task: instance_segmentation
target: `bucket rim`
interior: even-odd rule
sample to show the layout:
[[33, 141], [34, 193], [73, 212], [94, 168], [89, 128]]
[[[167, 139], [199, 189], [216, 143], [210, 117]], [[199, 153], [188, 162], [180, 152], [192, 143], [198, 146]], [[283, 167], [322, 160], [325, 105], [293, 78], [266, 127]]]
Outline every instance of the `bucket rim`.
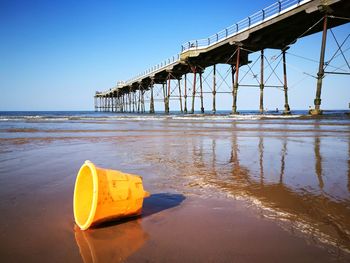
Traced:
[[[87, 160], [84, 163], [81, 167], [78, 173], [75, 183], [74, 193], [73, 204], [74, 216], [76, 224], [80, 227], [81, 230], [85, 230], [89, 228], [93, 222], [96, 213], [98, 197], [98, 178], [97, 174], [96, 167], [92, 162]], [[76, 190], [78, 181], [80, 176], [81, 176], [82, 172], [85, 167], [89, 168], [92, 177], [93, 185], [92, 202], [91, 207], [88, 218], [87, 219], [84, 224], [80, 224], [77, 219], [76, 212]]]

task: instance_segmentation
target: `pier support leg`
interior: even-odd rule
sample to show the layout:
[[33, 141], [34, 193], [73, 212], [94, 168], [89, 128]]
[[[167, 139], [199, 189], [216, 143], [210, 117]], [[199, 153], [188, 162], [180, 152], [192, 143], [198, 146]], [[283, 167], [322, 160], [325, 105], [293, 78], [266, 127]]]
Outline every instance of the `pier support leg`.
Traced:
[[150, 114], [154, 114], [155, 113], [154, 106], [154, 97], [153, 92], [154, 84], [152, 80], [150, 89], [151, 91], [150, 106]]
[[192, 107], [191, 112], [193, 115], [194, 111], [195, 102], [196, 90], [196, 67], [192, 67], [192, 71], [194, 76], [193, 85], [192, 100]]
[[286, 49], [283, 49], [282, 52], [283, 66], [284, 84], [284, 102], [285, 100], [284, 106], [284, 110], [283, 114], [287, 115], [291, 114], [289, 105], [288, 100], [288, 91], [287, 78], [286, 61]]
[[324, 17], [323, 30], [322, 39], [320, 57], [319, 66], [319, 70], [317, 76], [317, 84], [316, 97], [314, 101], [315, 108], [310, 110], [309, 113], [312, 115], [320, 115], [322, 114], [322, 110], [320, 109], [321, 101], [321, 96], [322, 82], [324, 75], [324, 60], [326, 44], [327, 32], [327, 22], [328, 18], [326, 13]]
[[201, 108], [201, 113], [204, 113], [204, 109], [203, 98], [203, 94], [202, 79], [202, 71], [199, 72], [200, 80], [200, 92]]
[[187, 74], [185, 74], [184, 79], [184, 113], [187, 113]]
[[120, 102], [119, 106], [120, 108], [120, 112], [123, 112], [123, 97], [121, 94], [119, 98], [119, 104]]
[[125, 94], [124, 97], [124, 101], [125, 105], [124, 112], [128, 112], [128, 94]]
[[136, 100], [136, 91], [132, 93], [132, 108], [133, 114], [135, 112]]
[[166, 114], [167, 110], [167, 95], [166, 93], [167, 89], [166, 85], [167, 85], [166, 83], [162, 83], [163, 96], [164, 100], [164, 110]]
[[139, 88], [138, 92], [138, 96], [137, 109], [137, 113], [140, 113], [140, 109], [141, 99], [141, 91]]
[[180, 110], [182, 114], [183, 112], [182, 100], [181, 87], [181, 81], [182, 80], [178, 79], [178, 84], [179, 92], [179, 96]]
[[212, 92], [213, 98], [213, 106], [212, 111], [214, 115], [216, 112], [216, 66], [214, 63], [213, 68], [213, 88]]
[[118, 110], [118, 97], [116, 93], [114, 96], [114, 112], [117, 112]]
[[171, 77], [169, 73], [168, 75], [168, 80], [167, 89], [166, 104], [166, 113], [169, 114], [170, 110], [169, 106], [170, 102], [171, 85]]
[[233, 89], [233, 101], [232, 110], [232, 114], [239, 114], [237, 111], [237, 98], [238, 88], [239, 74], [240, 56], [240, 46], [237, 46], [236, 63], [235, 69], [236, 73], [235, 78]]
[[111, 112], [114, 112], [114, 98], [112, 94], [110, 99], [111, 101]]
[[142, 88], [141, 91], [141, 113], [145, 113], [145, 105], [144, 94], [145, 92]]
[[114, 106], [113, 95], [110, 95], [110, 100], [109, 98], [110, 102], [110, 112], [114, 112], [113, 111]]
[[124, 97], [124, 93], [121, 97], [121, 112], [124, 112], [125, 106], [124, 102], [125, 103]]
[[259, 112], [262, 114], [264, 111], [264, 50], [261, 50], [260, 61], [261, 59], [260, 76], [260, 97]]
[[115, 106], [116, 104], [115, 111], [118, 112], [119, 112], [119, 104], [120, 106], [119, 101], [119, 96], [117, 95], [115, 99]]
[[128, 110], [129, 113], [133, 112], [132, 111], [132, 104], [131, 106], [132, 100], [132, 96], [131, 98], [132, 91], [130, 86], [129, 91], [127, 95]]
[[[235, 84], [235, 68], [232, 64], [231, 67], [231, 71], [232, 87], [232, 95], [233, 105], [236, 97]], [[233, 110], [233, 107], [232, 108]]]

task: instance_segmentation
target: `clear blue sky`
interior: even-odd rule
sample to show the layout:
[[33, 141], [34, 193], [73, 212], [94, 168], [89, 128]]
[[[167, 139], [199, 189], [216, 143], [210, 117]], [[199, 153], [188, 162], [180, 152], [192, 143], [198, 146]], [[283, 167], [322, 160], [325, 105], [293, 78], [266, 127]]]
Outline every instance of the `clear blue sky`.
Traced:
[[[96, 90], [105, 90], [114, 86], [117, 80], [125, 80], [145, 69], [179, 52], [182, 43], [189, 40], [204, 38], [238, 21], [275, 2], [274, 0], [258, 1], [219, 0], [215, 1], [204, 0], [158, 1], [54, 1], [34, 0], [30, 1], [0, 0], [0, 110], [93, 110], [93, 95]], [[305, 109], [313, 103], [316, 83], [315, 79], [308, 77], [303, 72], [316, 75], [318, 65], [288, 55], [289, 71], [289, 83], [293, 86], [290, 91], [290, 106], [295, 109]], [[330, 76], [325, 79], [325, 85], [322, 96], [322, 109], [346, 109], [350, 101], [349, 76]], [[291, 53], [318, 60], [320, 45], [320, 33], [299, 41], [290, 49]], [[238, 105], [240, 109], [258, 109], [259, 93], [258, 89], [243, 89], [239, 90]], [[266, 91], [266, 108], [283, 107], [283, 92], [273, 88]], [[231, 109], [231, 96], [219, 97], [218, 109]], [[350, 31], [348, 24], [334, 30], [341, 42]], [[328, 47], [330, 52], [335, 50], [334, 41], [329, 37]], [[279, 51], [266, 51], [266, 58], [270, 59]], [[206, 108], [210, 108], [211, 96], [206, 99]], [[345, 65], [339, 57], [336, 66]], [[228, 67], [221, 66], [223, 75]], [[157, 108], [162, 109], [162, 105], [157, 103]], [[252, 55], [251, 60], [255, 59], [256, 55]], [[345, 48], [350, 46], [349, 40]], [[305, 81], [297, 82], [306, 77]]]

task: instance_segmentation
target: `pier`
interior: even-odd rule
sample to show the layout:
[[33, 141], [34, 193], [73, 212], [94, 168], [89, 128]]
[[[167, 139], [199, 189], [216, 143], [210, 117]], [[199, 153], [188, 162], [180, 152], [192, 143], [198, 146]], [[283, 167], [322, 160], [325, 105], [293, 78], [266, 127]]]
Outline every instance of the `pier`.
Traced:
[[[170, 100], [177, 100], [181, 113], [193, 113], [198, 110], [204, 113], [204, 96], [212, 96], [212, 107], [209, 111], [216, 112], [217, 102], [216, 94], [221, 93], [232, 97], [232, 114], [240, 114], [237, 105], [237, 96], [241, 87], [255, 87], [259, 89], [259, 112], [264, 113], [264, 89], [269, 87], [282, 89], [283, 93], [284, 105], [283, 114], [291, 114], [288, 97], [288, 83], [287, 50], [299, 39], [318, 32], [322, 32], [321, 42], [317, 46], [320, 50], [318, 71], [316, 75], [314, 107], [308, 112], [313, 115], [322, 114], [321, 101], [322, 81], [326, 74], [337, 74], [350, 75], [350, 65], [343, 53], [343, 45], [349, 39], [350, 31], [344, 41], [338, 41], [331, 30], [331, 33], [337, 43], [338, 49], [331, 57], [330, 61], [325, 62], [325, 58], [327, 39], [327, 32], [333, 28], [350, 22], [350, 0], [281, 0], [207, 38], [189, 41], [181, 45], [180, 53], [148, 69], [126, 81], [119, 81], [116, 86], [102, 92], [96, 92], [94, 97], [95, 111], [122, 112], [155, 113], [155, 101], [161, 101], [164, 106], [165, 113], [170, 113]], [[242, 76], [240, 69], [246, 66], [251, 71], [251, 64], [260, 63], [260, 71], [256, 75], [256, 84], [241, 84]], [[327, 64], [338, 55], [342, 55], [347, 65], [347, 71], [327, 71]], [[279, 50], [278, 58], [282, 66], [282, 71], [276, 72], [277, 67], [272, 67], [264, 54], [267, 49]], [[269, 76], [265, 76], [264, 72], [267, 67], [281, 80], [279, 84], [268, 84]], [[229, 90], [218, 90], [218, 80], [219, 74], [222, 82], [229, 83]], [[227, 74], [220, 74], [217, 68], [220, 63], [228, 66]], [[249, 60], [251, 54], [260, 52], [259, 61], [253, 62]], [[206, 69], [210, 70], [210, 80], [208, 75], [204, 79], [203, 74]], [[196, 100], [200, 101], [200, 109], [194, 109]], [[204, 84], [210, 88], [205, 90]]]

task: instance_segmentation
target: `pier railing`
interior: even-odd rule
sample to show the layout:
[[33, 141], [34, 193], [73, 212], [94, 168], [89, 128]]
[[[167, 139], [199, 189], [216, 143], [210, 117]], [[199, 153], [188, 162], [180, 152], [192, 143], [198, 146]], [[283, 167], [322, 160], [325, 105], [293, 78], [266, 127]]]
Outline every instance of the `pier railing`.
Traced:
[[167, 59], [148, 69], [142, 72], [130, 79], [125, 82], [126, 85], [130, 84], [138, 80], [139, 79], [141, 79], [146, 76], [151, 75], [157, 71], [177, 62], [180, 58], [180, 54], [177, 54]]
[[[216, 44], [242, 32], [269, 20], [298, 6], [307, 3], [313, 0], [281, 0], [240, 21], [226, 28], [207, 38], [203, 39], [189, 41], [185, 43], [181, 46], [181, 53], [190, 50], [205, 49], [212, 45]], [[127, 85], [131, 84], [153, 74], [158, 71], [178, 62], [180, 58], [180, 54], [177, 54], [138, 74], [125, 82], [123, 83]]]
[[226, 28], [207, 38], [203, 39], [189, 41], [185, 43], [181, 46], [181, 52], [191, 49], [208, 48], [207, 47], [217, 43], [233, 36], [270, 19], [282, 13], [294, 8], [311, 0], [282, 0], [273, 4], [268, 7], [263, 9], [248, 17]]

